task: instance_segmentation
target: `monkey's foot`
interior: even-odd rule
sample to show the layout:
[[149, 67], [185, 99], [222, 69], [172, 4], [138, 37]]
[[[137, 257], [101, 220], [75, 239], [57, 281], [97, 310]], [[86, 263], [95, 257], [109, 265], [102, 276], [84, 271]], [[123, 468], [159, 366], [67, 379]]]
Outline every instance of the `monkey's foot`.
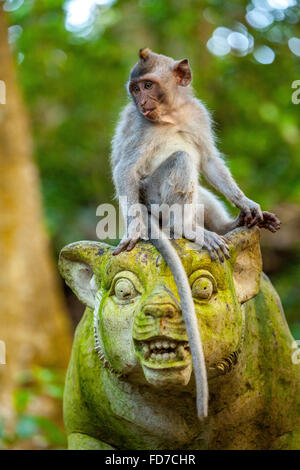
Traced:
[[135, 238], [130, 238], [122, 239], [118, 246], [114, 251], [112, 254], [114, 255], [118, 255], [120, 252], [125, 251], [130, 251], [134, 248], [138, 241], [139, 241], [140, 237], [133, 237]]
[[258, 227], [266, 229], [274, 233], [278, 230], [280, 229], [281, 222], [275, 214], [268, 212], [264, 211], [263, 214], [263, 222], [262, 220], [259, 224], [258, 222]]
[[212, 261], [216, 261], [218, 258], [222, 262], [224, 262], [224, 258], [229, 259], [230, 257], [229, 252], [228, 241], [223, 237], [211, 231], [205, 230], [204, 233], [204, 237], [203, 248], [207, 249], [212, 260]]

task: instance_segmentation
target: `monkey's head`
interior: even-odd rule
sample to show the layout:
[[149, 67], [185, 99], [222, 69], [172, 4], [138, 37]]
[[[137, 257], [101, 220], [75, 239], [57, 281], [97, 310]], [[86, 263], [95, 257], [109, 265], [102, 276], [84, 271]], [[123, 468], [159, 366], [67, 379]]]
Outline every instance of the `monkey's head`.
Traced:
[[133, 100], [141, 114], [147, 119], [154, 122], [162, 120], [165, 114], [170, 111], [174, 105], [179, 94], [178, 90], [188, 86], [191, 82], [192, 76], [190, 67], [187, 59], [176, 61], [169, 57], [159, 54], [154, 53], [149, 48], [139, 50], [139, 55], [140, 59], [133, 68], [130, 73], [128, 85], [128, 90]]
[[[80, 363], [83, 368], [94, 362], [131, 381], [157, 387], [173, 387], [181, 389], [189, 384], [193, 389], [191, 354], [177, 290], [173, 277], [164, 259], [150, 243], [142, 241], [130, 252], [123, 252], [117, 257], [112, 255], [114, 247], [98, 242], [77, 242], [65, 247], [60, 254], [60, 270], [66, 281], [81, 301], [88, 306], [84, 331], [80, 327], [77, 336], [82, 335], [80, 342]], [[259, 229], [237, 229], [229, 234], [231, 258], [223, 263], [211, 260], [207, 252], [194, 243], [182, 239], [173, 242], [183, 264], [191, 286], [209, 379], [225, 372], [229, 361], [238, 361], [238, 354], [243, 336], [243, 310], [240, 305], [255, 296], [259, 292], [261, 269], [261, 258], [259, 244]]]

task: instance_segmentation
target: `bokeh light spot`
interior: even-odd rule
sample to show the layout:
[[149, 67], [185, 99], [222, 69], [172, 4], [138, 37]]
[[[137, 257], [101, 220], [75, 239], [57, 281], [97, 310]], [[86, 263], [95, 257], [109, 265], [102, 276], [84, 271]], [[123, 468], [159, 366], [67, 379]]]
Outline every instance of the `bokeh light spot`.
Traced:
[[72, 32], [79, 32], [89, 26], [93, 22], [95, 9], [96, 5], [106, 6], [110, 6], [115, 0], [69, 0], [64, 4], [64, 8], [66, 12], [66, 16], [65, 25], [66, 29]]
[[296, 5], [297, 4], [297, 0], [268, 0], [269, 5], [273, 8], [276, 9], [285, 9]]
[[24, 2], [24, 0], [6, 0], [3, 6], [4, 11], [11, 12], [17, 10]]
[[263, 29], [269, 26], [273, 23], [274, 18], [273, 17], [270, 13], [266, 11], [262, 11], [256, 8], [255, 8], [250, 11], [247, 12], [246, 17], [247, 22], [254, 28], [257, 29]]
[[227, 55], [230, 51], [230, 47], [228, 43], [223, 37], [218, 36], [214, 36], [208, 40], [207, 43], [207, 47], [210, 52], [217, 56], [223, 56]]
[[257, 48], [254, 52], [254, 56], [257, 61], [258, 62], [262, 64], [270, 64], [274, 61], [275, 57], [275, 52], [269, 47], [264, 45]]
[[289, 49], [290, 47], [291, 52], [297, 56], [300, 56], [300, 38], [293, 37], [289, 39], [288, 43]]
[[243, 34], [238, 32], [233, 32], [228, 36], [227, 40], [230, 47], [239, 51], [243, 52], [248, 50], [249, 45], [249, 41], [247, 37]]

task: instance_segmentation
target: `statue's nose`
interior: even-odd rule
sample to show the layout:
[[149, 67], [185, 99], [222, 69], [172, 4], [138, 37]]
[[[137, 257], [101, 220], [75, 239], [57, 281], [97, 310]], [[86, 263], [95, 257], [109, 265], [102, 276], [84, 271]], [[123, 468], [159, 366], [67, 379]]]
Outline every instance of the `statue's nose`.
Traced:
[[181, 314], [180, 304], [179, 303], [172, 292], [165, 286], [154, 290], [145, 303], [142, 308], [142, 313], [146, 316], [156, 318], [162, 317], [168, 318], [172, 318], [176, 316], [180, 316]]
[[143, 309], [143, 312], [145, 316], [150, 316], [154, 318], [164, 317], [169, 318], [173, 318], [174, 316], [179, 314], [179, 313], [177, 309], [173, 304], [169, 303], [150, 303], [146, 305], [145, 305]]
[[167, 286], [159, 286], [150, 293], [145, 301], [141, 306], [141, 309], [139, 313], [135, 318], [133, 335], [136, 340], [146, 340], [154, 337], [163, 336], [167, 336], [179, 338], [186, 341], [186, 333], [180, 305], [173, 293]]

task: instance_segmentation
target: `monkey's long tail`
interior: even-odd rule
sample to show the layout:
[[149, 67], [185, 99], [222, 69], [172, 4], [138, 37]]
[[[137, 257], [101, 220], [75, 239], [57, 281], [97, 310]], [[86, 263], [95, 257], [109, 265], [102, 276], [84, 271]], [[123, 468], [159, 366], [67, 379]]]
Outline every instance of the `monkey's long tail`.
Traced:
[[160, 229], [160, 238], [150, 239], [152, 243], [165, 259], [171, 271], [175, 281], [180, 298], [182, 311], [189, 341], [192, 358], [195, 377], [197, 396], [197, 411], [199, 420], [206, 417], [208, 413], [208, 389], [206, 369], [201, 339], [191, 290], [186, 273], [179, 256], [166, 235]]

